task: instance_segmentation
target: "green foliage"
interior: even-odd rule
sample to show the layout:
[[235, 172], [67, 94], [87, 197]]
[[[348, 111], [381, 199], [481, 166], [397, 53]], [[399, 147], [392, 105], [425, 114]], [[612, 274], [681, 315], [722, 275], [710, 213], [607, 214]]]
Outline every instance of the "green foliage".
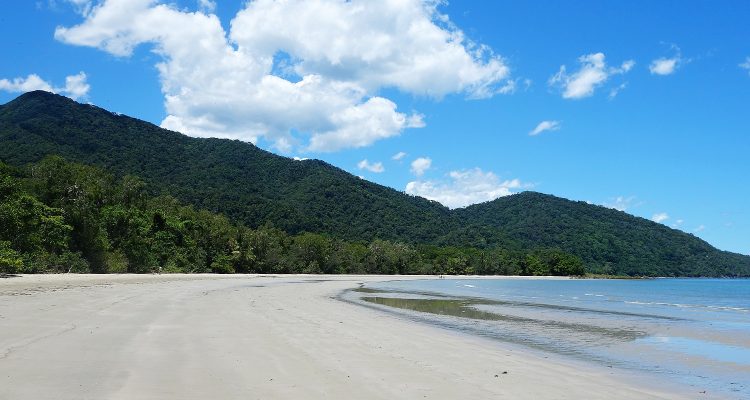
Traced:
[[23, 261], [20, 254], [12, 248], [10, 242], [4, 241], [0, 241], [0, 274], [13, 274], [19, 271], [23, 266]]
[[23, 269], [19, 272], [28, 273], [88, 273], [92, 272], [88, 261], [83, 258], [81, 254], [68, 251], [65, 251], [59, 254], [44, 252], [39, 252], [24, 255], [26, 260]]
[[406, 195], [389, 188], [371, 183], [317, 160], [296, 161], [264, 151], [250, 144], [237, 141], [192, 138], [131, 118], [114, 114], [93, 106], [79, 104], [63, 97], [44, 92], [31, 92], [3, 106], [0, 115], [0, 159], [18, 166], [39, 161], [49, 155], [60, 155], [69, 160], [105, 168], [118, 176], [135, 175], [144, 179], [146, 190], [152, 194], [168, 194], [197, 208], [221, 213], [242, 224], [256, 228], [269, 223], [289, 233], [316, 232], [349, 239], [370, 241], [376, 238], [420, 242], [436, 239], [442, 233], [435, 230], [433, 220], [446, 220], [450, 211], [437, 203]]
[[[225, 216], [183, 205], [168, 195], [151, 198], [143, 190], [137, 178], [128, 176], [118, 180], [100, 169], [68, 162], [58, 157], [49, 157], [20, 171], [0, 175], [2, 199], [0, 203], [0, 271], [4, 273], [25, 272], [29, 273], [48, 272], [144, 273], [153, 272], [273, 273], [470, 274], [554, 274], [561, 275], [582, 273], [582, 264], [578, 258], [559, 251], [538, 251], [530, 256], [521, 251], [496, 248], [482, 250], [466, 247], [417, 246], [408, 243], [376, 239], [369, 243], [349, 242], [310, 232], [292, 235], [270, 225], [252, 229], [233, 224]], [[536, 260], [532, 268], [524, 262], [529, 259]]]
[[[545, 194], [525, 192], [455, 211], [458, 217], [489, 228], [501, 230], [506, 235], [515, 239], [521, 248], [531, 251], [540, 247], [556, 248], [566, 253], [578, 256], [584, 263], [586, 270], [593, 273], [638, 276], [750, 276], [750, 257], [719, 251], [693, 235], [615, 210], [582, 202], [574, 202]], [[573, 268], [570, 260], [564, 258], [559, 261], [565, 270]], [[547, 263], [558, 263], [554, 259]], [[530, 269], [534, 262], [529, 260]]]
[[54, 252], [58, 253], [67, 248], [66, 239], [72, 228], [64, 223], [60, 209], [49, 207], [39, 201], [35, 198], [21, 191], [18, 181], [8, 175], [0, 177], [0, 237], [7, 238], [13, 247], [23, 252], [30, 253], [40, 251]]
[[[717, 250], [695, 236], [611, 209], [528, 192], [453, 211], [433, 202], [366, 181], [318, 160], [297, 161], [272, 154], [240, 141], [192, 138], [140, 121], [44, 92], [30, 92], [0, 108], [0, 158], [14, 166], [0, 164], [0, 237], [27, 260], [29, 254], [78, 255], [92, 272], [196, 272], [427, 273], [538, 274], [577, 274], [582, 270], [602, 274], [665, 276], [750, 276], [750, 257]], [[49, 268], [56, 269], [52, 261], [37, 257]], [[69, 164], [57, 155], [82, 164]], [[36, 162], [24, 171], [17, 168]]]

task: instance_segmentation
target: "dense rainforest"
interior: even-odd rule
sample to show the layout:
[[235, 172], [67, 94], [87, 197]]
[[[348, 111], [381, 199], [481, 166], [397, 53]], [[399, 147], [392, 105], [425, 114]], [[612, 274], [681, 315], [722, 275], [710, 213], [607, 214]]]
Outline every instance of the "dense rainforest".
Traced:
[[[299, 161], [269, 153], [249, 143], [229, 140], [193, 138], [132, 118], [46, 92], [36, 91], [24, 95], [0, 107], [0, 159], [23, 173], [17, 179], [34, 179], [22, 171], [54, 154], [66, 160], [102, 169], [117, 182], [137, 176], [147, 206], [157, 199], [169, 199], [175, 210], [189, 210], [222, 218], [235, 229], [283, 236], [287, 242], [305, 236], [325, 239], [329, 244], [340, 243], [368, 248], [376, 243], [405, 246], [420, 254], [417, 271], [432, 271], [431, 254], [456, 252], [460, 265], [473, 265], [471, 272], [487, 272], [482, 265], [505, 262], [503, 256], [491, 252], [504, 252], [519, 260], [530, 254], [553, 252], [579, 258], [588, 272], [623, 275], [672, 276], [750, 276], [750, 257], [718, 250], [695, 236], [612, 209], [533, 192], [526, 192], [457, 210], [366, 181], [319, 160]], [[41, 193], [28, 188], [23, 192], [54, 209], [65, 209]], [[91, 249], [78, 248], [92, 270], [99, 268], [86, 253]], [[519, 273], [519, 262], [493, 273]], [[290, 271], [301, 270], [278, 264], [275, 268]], [[214, 261], [210, 256], [201, 268], [210, 268]], [[237, 271], [252, 270], [245, 267], [233, 268]]]
[[141, 179], [130, 175], [118, 179], [99, 168], [68, 162], [57, 156], [50, 156], [37, 163], [18, 169], [0, 163], [0, 274], [47, 272], [141, 273], [146, 272], [285, 273], [467, 274], [582, 275], [584, 271], [581, 258], [553, 249], [538, 249], [528, 252], [500, 248], [480, 249], [407, 244], [376, 239], [370, 242], [349, 242], [314, 233], [302, 233], [292, 236], [270, 225], [252, 229], [235, 224], [224, 216], [184, 205], [168, 194], [150, 198]]

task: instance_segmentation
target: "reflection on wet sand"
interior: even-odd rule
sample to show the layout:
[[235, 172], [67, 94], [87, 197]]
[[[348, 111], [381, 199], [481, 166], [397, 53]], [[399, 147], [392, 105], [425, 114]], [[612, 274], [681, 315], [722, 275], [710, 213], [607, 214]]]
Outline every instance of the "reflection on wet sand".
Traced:
[[549, 320], [543, 320], [489, 312], [476, 309], [474, 305], [480, 304], [495, 303], [485, 301], [481, 302], [463, 299], [423, 299], [405, 298], [377, 297], [363, 296], [362, 300], [371, 303], [403, 309], [434, 314], [447, 315], [464, 318], [493, 321], [504, 321], [519, 324], [536, 325], [542, 328], [568, 330], [572, 332], [596, 334], [619, 340], [633, 340], [646, 335], [642, 332], [625, 329], [607, 328], [598, 326]]
[[668, 377], [695, 387], [708, 387], [727, 393], [741, 393], [748, 390], [744, 377], [750, 369], [746, 314], [748, 309], [742, 301], [711, 297], [703, 291], [685, 294], [685, 287], [695, 288], [701, 282], [664, 280], [648, 282], [495, 280], [454, 281], [425, 280], [408, 282], [397, 281], [353, 289], [341, 295], [342, 299], [412, 319], [539, 350], [569, 356], [603, 365], [647, 372], [654, 376]]

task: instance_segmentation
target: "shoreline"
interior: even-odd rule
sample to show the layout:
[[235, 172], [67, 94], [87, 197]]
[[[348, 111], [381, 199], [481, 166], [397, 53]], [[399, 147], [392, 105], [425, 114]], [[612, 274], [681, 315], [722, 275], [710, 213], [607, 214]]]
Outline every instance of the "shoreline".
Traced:
[[[552, 355], [616, 370], [618, 374], [634, 375], [638, 381], [647, 380], [701, 394], [710, 393], [712, 397], [741, 398], [748, 388], [743, 377], [749, 370], [747, 332], [732, 324], [744, 324], [741, 313], [749, 311], [745, 308], [663, 303], [674, 299], [630, 301], [645, 293], [628, 286], [620, 286], [602, 281], [583, 286], [582, 282], [551, 280], [541, 282], [502, 280], [493, 281], [446, 279], [446, 281], [395, 281], [370, 284], [345, 292], [341, 297], [346, 301], [399, 316], [417, 322], [490, 339], [544, 356]], [[735, 315], [721, 316], [726, 311]]]
[[[699, 394], [640, 380], [639, 376], [541, 353], [492, 340], [416, 322], [336, 299], [339, 293], [365, 282], [437, 278], [433, 276], [309, 275], [164, 275], [31, 275], [0, 279], [0, 386], [1, 398], [71, 399], [120, 398], [323, 398], [340, 399], [487, 398], [542, 399], [547, 398], [656, 399], [697, 398]], [[504, 277], [451, 276], [451, 279], [500, 279]]]

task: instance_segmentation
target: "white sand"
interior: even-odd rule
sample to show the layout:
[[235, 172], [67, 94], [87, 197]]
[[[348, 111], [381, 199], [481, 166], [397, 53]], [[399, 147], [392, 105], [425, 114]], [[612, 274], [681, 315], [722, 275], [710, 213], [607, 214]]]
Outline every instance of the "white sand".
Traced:
[[[336, 300], [336, 294], [363, 281], [389, 279], [394, 277], [334, 277], [178, 276], [50, 275], [0, 279], [0, 399], [450, 399], [682, 399], [673, 389], [645, 387], [616, 370], [580, 364], [555, 357], [549, 359], [496, 342], [405, 320], [390, 314]], [[318, 279], [334, 279], [327, 282], [314, 282]]]

